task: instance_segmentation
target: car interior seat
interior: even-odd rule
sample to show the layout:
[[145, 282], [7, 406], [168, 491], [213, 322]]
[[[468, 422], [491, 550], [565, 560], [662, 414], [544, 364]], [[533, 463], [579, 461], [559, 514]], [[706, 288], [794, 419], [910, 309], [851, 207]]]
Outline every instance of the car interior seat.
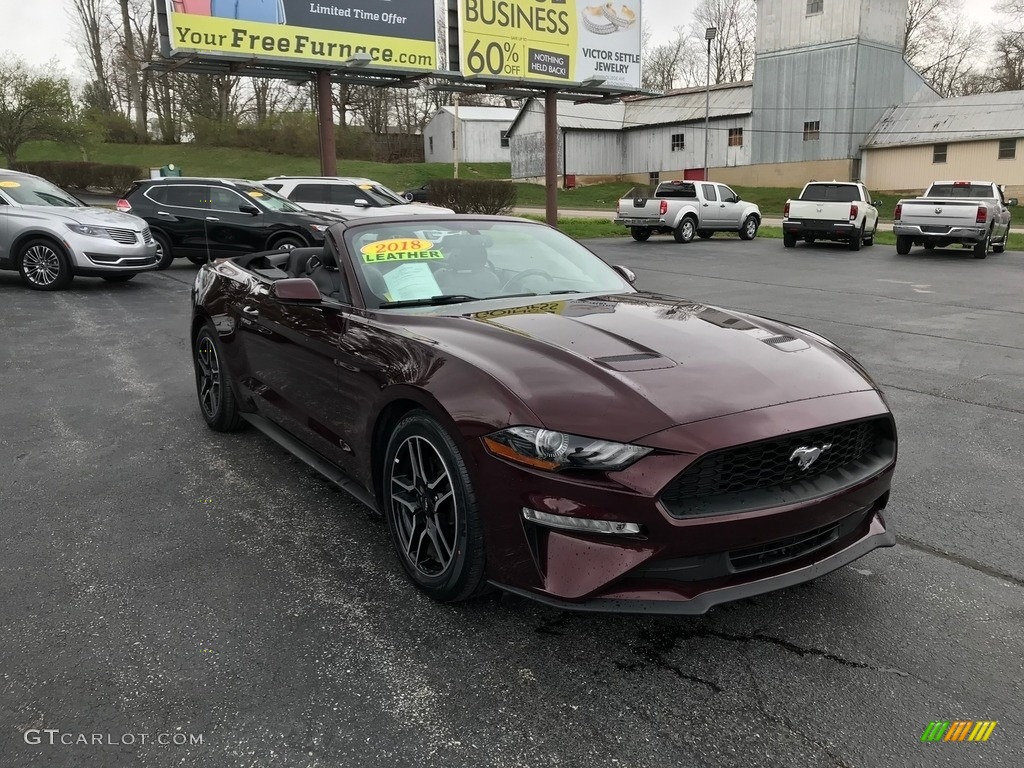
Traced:
[[322, 295], [331, 298], [339, 299], [342, 282], [342, 277], [333, 253], [329, 247], [323, 247], [307, 259], [305, 270], [305, 275], [315, 282]]
[[496, 295], [500, 293], [502, 286], [501, 280], [492, 270], [488, 262], [488, 256], [484, 240], [470, 235], [454, 235], [444, 239], [442, 246], [445, 260], [433, 275], [444, 294], [463, 294], [482, 298]]
[[318, 256], [323, 252], [323, 247], [301, 247], [291, 249], [287, 263], [284, 269], [291, 277], [307, 277], [306, 266], [311, 256]]

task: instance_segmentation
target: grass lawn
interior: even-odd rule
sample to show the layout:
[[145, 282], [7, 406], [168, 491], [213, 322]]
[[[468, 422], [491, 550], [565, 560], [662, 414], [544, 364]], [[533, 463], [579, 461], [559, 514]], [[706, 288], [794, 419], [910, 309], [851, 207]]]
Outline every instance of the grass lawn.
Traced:
[[[133, 145], [99, 144], [90, 148], [88, 160], [93, 162], [137, 165], [145, 169], [173, 163], [189, 175], [241, 178], [257, 180], [276, 175], [319, 175], [319, 159], [296, 157], [242, 149], [185, 145]], [[338, 159], [337, 174], [369, 177], [399, 191], [405, 188], [418, 186], [433, 178], [452, 178], [453, 168], [451, 164], [429, 163], [394, 164]], [[18, 159], [24, 161], [51, 160], [83, 160], [81, 154], [76, 147], [49, 142], [30, 142], [20, 149]], [[460, 165], [460, 177], [470, 179], [507, 179], [510, 175], [510, 163], [465, 164]]]

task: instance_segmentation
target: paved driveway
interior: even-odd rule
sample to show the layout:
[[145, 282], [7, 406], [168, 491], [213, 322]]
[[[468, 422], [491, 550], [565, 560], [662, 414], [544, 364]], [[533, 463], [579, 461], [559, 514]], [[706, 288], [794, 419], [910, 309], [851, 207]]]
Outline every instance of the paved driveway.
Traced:
[[[119, 286], [84, 279], [55, 295], [26, 292], [13, 273], [0, 273], [0, 318], [4, 364], [0, 370], [0, 766], [695, 766], [751, 768], [758, 766], [1019, 766], [1024, 749], [1024, 561], [1020, 519], [1024, 485], [1024, 255], [1013, 253], [978, 261], [954, 253], [903, 257], [880, 245], [853, 255], [840, 246], [782, 248], [780, 241], [719, 239], [697, 243], [602, 241], [592, 244], [606, 259], [636, 268], [643, 287], [766, 314], [808, 326], [848, 346], [885, 385], [901, 430], [901, 461], [889, 510], [902, 542], [810, 585], [720, 608], [698, 619], [572, 615], [501, 595], [458, 607], [434, 605], [407, 585], [391, 553], [385, 526], [259, 434], [219, 435], [206, 430], [197, 412], [186, 331], [192, 266], [183, 263]], [[988, 744], [922, 744], [919, 737], [930, 720], [999, 720]]]

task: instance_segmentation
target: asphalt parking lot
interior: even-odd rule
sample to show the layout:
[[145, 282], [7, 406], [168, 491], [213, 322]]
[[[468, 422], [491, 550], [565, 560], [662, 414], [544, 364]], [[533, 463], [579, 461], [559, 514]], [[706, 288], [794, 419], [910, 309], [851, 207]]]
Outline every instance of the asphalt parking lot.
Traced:
[[[829, 244], [784, 250], [780, 241], [718, 238], [685, 246], [660, 237], [645, 244], [614, 240], [591, 243], [606, 260], [635, 268], [639, 287], [768, 315], [821, 332], [853, 351], [886, 390], [901, 432], [901, 456], [889, 511], [901, 543], [809, 585], [716, 609], [701, 618], [657, 618], [569, 614], [501, 595], [454, 607], [433, 604], [404, 581], [382, 523], [255, 431], [224, 436], [207, 430], [197, 410], [186, 329], [193, 267], [185, 262], [119, 286], [81, 278], [60, 295], [25, 291], [15, 273], [0, 273], [3, 364], [0, 406], [0, 766], [687, 766], [730, 767], [1021, 766], [1024, 749], [1024, 564], [1021, 502], [1024, 492], [1024, 253], [1007, 253], [979, 261], [956, 251], [898, 257], [892, 247], [876, 246], [855, 254]], [[921, 732], [933, 720], [998, 720], [989, 742], [921, 744]], [[103, 734], [103, 744], [79, 743], [81, 735]], [[26, 744], [25, 731], [40, 732], [40, 744]]]

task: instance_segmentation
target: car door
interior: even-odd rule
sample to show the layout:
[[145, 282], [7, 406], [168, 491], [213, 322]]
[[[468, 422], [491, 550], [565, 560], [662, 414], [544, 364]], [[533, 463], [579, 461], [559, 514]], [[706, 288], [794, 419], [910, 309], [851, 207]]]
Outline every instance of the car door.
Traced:
[[152, 228], [158, 229], [165, 233], [171, 242], [172, 247], [177, 255], [203, 255], [207, 254], [206, 217], [210, 215], [210, 203], [209, 188], [203, 185], [183, 184], [154, 185], [143, 194], [153, 205], [152, 215], [145, 218]]
[[727, 186], [720, 184], [716, 185], [719, 196], [719, 206], [721, 226], [724, 229], [739, 230], [741, 224], [741, 220], [743, 209], [738, 196], [732, 189]]
[[722, 228], [721, 223], [721, 213], [716, 185], [712, 183], [701, 183], [701, 190], [704, 199], [701, 204], [700, 224], [699, 228], [705, 230], [712, 230]]
[[297, 183], [288, 195], [289, 199], [308, 210], [319, 212], [331, 212], [332, 205], [329, 196], [329, 185], [322, 183]]
[[352, 450], [338, 428], [342, 421], [339, 390], [339, 363], [341, 339], [346, 329], [347, 319], [343, 303], [325, 300], [321, 305], [283, 301], [272, 295], [269, 284], [261, 281], [250, 289], [238, 308], [240, 338], [250, 370], [245, 386], [253, 393], [260, 413], [329, 460], [344, 467], [349, 464]]
[[879, 215], [876, 202], [872, 195], [865, 187], [863, 190], [863, 196], [867, 203], [868, 208], [865, 220], [864, 231], [869, 234], [873, 232], [877, 229]]
[[262, 250], [267, 242], [266, 212], [252, 199], [244, 196], [227, 187], [211, 186], [209, 190], [210, 210], [206, 218], [206, 233], [211, 253], [215, 257], [231, 257]]

